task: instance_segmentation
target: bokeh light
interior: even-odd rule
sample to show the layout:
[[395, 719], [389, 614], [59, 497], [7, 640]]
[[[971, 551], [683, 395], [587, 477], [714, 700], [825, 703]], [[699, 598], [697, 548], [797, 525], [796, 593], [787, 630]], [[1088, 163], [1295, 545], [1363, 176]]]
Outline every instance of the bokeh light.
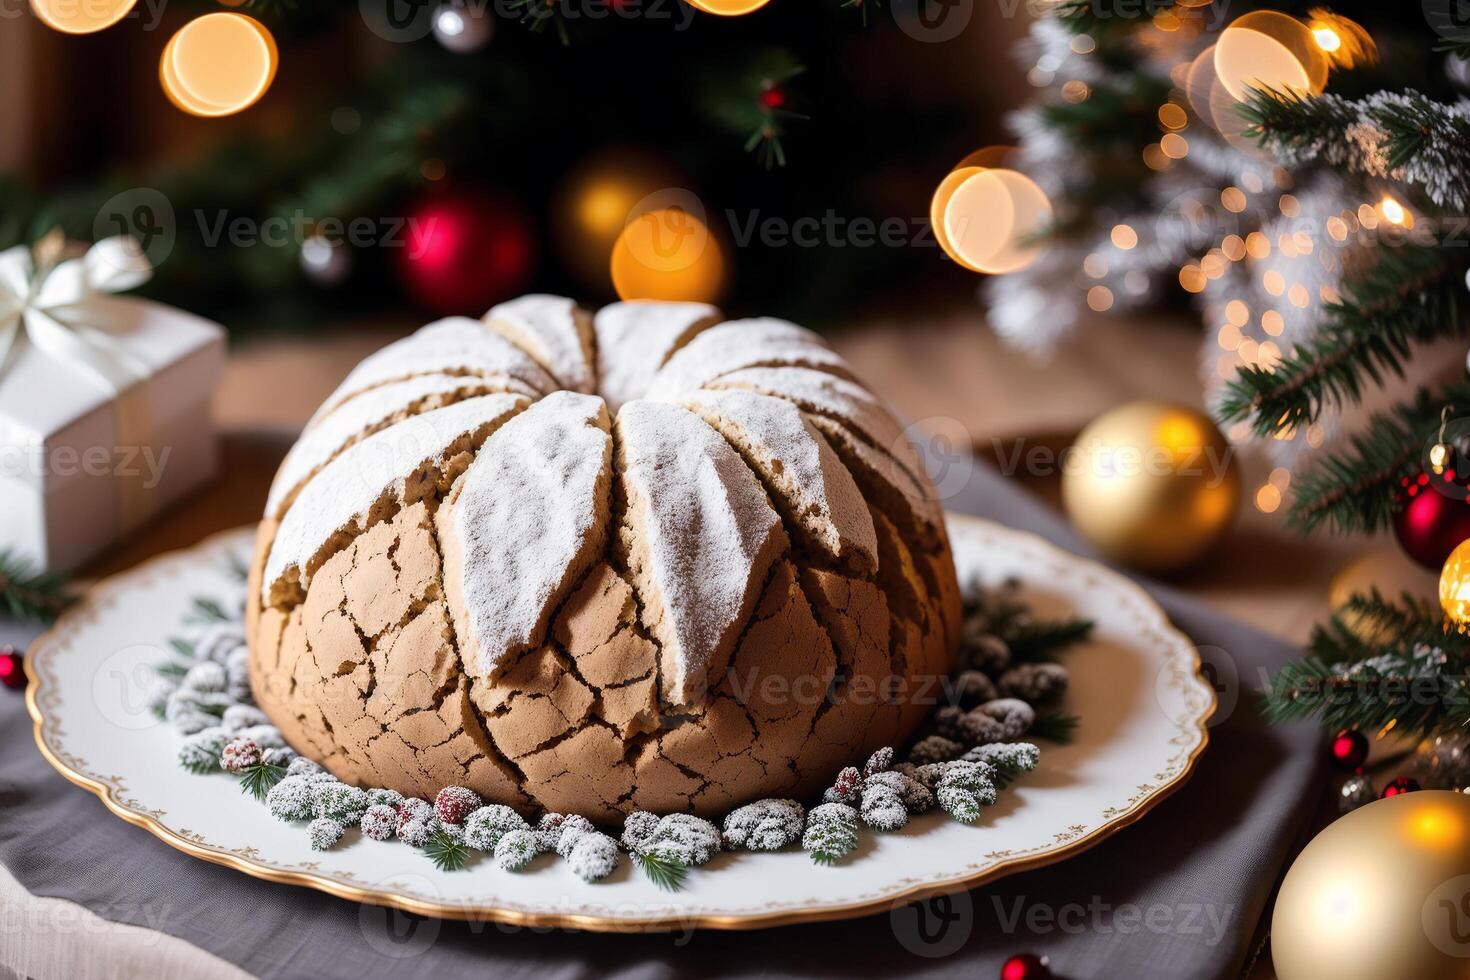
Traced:
[[1214, 51], [1214, 68], [1220, 81], [1234, 99], [1245, 102], [1252, 88], [1307, 94], [1319, 94], [1325, 85], [1329, 66], [1325, 53], [1309, 28], [1297, 19], [1274, 10], [1260, 10], [1248, 13], [1236, 19], [1222, 33]]
[[218, 12], [199, 17], [184, 25], [166, 44], [160, 63], [160, 79], [165, 92], [177, 107], [191, 114], [204, 117], [226, 116], [244, 110], [259, 100], [270, 86], [276, 71], [278, 56], [274, 39], [264, 26], [250, 17], [238, 13]]
[[721, 247], [703, 221], [682, 208], [666, 207], [640, 214], [627, 223], [611, 250], [610, 271], [614, 287], [620, 299], [713, 302], [719, 298], [725, 283], [725, 262]]
[[63, 33], [78, 34], [92, 33], [103, 30], [119, 22], [136, 6], [137, 0], [30, 0], [31, 9], [39, 19], [48, 26]]

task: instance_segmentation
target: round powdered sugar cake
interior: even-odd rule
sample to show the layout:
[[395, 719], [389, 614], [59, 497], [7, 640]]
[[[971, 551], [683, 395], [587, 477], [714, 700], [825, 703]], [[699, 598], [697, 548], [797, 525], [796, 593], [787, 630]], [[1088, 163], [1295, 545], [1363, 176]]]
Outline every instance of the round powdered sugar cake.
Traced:
[[294, 748], [345, 781], [432, 800], [443, 787], [466, 787], [490, 803], [612, 820], [633, 810], [719, 814], [757, 798], [806, 798], [877, 747], [904, 740], [927, 714], [959, 640], [960, 605], [954, 567], [933, 487], [894, 417], [820, 337], [775, 318], [725, 322], [704, 304], [628, 302], [590, 314], [568, 299], [536, 295], [497, 306], [480, 322], [459, 317], [434, 324], [364, 360], [320, 409], [277, 476], [260, 530], [247, 609], [252, 682], [258, 703]]

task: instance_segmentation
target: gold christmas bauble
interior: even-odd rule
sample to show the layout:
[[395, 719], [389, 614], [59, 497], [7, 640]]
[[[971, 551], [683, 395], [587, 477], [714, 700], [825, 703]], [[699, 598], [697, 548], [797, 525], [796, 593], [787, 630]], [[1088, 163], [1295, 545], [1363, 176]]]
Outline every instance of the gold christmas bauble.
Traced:
[[1318, 834], [1295, 860], [1282, 883], [1273, 914], [1271, 930], [1272, 957], [1279, 980], [1441, 980], [1470, 977], [1470, 796], [1450, 791], [1420, 791], [1379, 800], [1345, 815]]
[[1443, 565], [1439, 581], [1438, 594], [1441, 607], [1447, 619], [1462, 633], [1470, 629], [1470, 539], [1456, 546]]
[[1111, 560], [1145, 571], [1170, 571], [1194, 562], [1219, 540], [1235, 516], [1241, 496], [1241, 478], [1230, 445], [1209, 417], [1188, 408], [1150, 402], [1135, 402], [1111, 410], [1090, 423], [1078, 437], [1063, 469], [1062, 491], [1065, 510], [1081, 534]]

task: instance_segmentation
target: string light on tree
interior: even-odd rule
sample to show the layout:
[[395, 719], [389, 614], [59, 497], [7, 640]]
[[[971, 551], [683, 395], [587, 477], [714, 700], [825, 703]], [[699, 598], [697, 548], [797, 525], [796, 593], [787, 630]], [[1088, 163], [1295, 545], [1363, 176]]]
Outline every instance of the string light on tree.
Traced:
[[184, 25], [166, 44], [160, 63], [160, 78], [165, 93], [177, 107], [190, 114], [203, 117], [227, 116], [244, 110], [259, 100], [270, 86], [277, 68], [278, 54], [274, 38], [264, 26], [252, 18], [234, 12], [216, 12], [199, 17]]
[[441, 46], [452, 53], [463, 54], [473, 53], [485, 47], [493, 37], [494, 22], [486, 4], [471, 6], [460, 0], [444, 4], [435, 10], [432, 21], [432, 32]]
[[119, 22], [136, 6], [137, 0], [46, 0], [30, 0], [31, 9], [45, 25], [63, 33], [78, 34], [94, 33], [105, 29]]
[[351, 253], [344, 243], [332, 241], [320, 235], [312, 235], [303, 241], [300, 252], [300, 263], [303, 274], [318, 286], [329, 287], [339, 285], [349, 277], [352, 267]]

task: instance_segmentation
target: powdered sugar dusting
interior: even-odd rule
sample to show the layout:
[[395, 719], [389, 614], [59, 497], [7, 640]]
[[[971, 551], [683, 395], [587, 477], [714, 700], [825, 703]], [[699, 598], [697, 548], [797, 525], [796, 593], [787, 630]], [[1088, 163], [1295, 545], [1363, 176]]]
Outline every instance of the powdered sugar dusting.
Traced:
[[631, 571], [639, 579], [645, 607], [645, 624], [662, 643], [664, 698], [676, 704], [700, 704], [712, 669], [723, 669], [740, 628], [749, 615], [769, 566], [786, 547], [781, 522], [757, 479], [727, 442], [694, 414], [676, 405], [637, 400], [624, 404], [617, 421], [622, 486], [627, 499]]
[[429, 324], [408, 337], [389, 345], [365, 359], [353, 370], [313, 418], [315, 422], [333, 411], [346, 400], [364, 391], [386, 383], [420, 375], [437, 373], [478, 375], [508, 391], [533, 396], [549, 393], [556, 388], [555, 382], [529, 355], [479, 322], [465, 317], [452, 317]]
[[822, 416], [810, 415], [808, 420], [827, 437], [831, 444], [860, 464], [860, 469], [886, 489], [894, 500], [902, 502], [915, 517], [932, 527], [942, 527], [942, 508], [929, 480], [915, 478], [889, 454], [870, 445], [856, 436], [841, 423]]
[[524, 350], [550, 373], [561, 388], [589, 394], [595, 391], [593, 339], [590, 316], [571, 299], [546, 294], [532, 294], [495, 306], [485, 316], [486, 325]]
[[532, 406], [488, 439], [448, 503], [447, 527], [441, 534], [445, 565], [445, 581], [467, 670], [480, 677], [489, 676], [507, 657], [542, 641], [550, 610], [599, 555], [606, 540], [610, 503], [612, 449], [607, 412], [600, 397], [558, 391]]
[[865, 500], [844, 464], [796, 405], [782, 399], [733, 388], [721, 391], [701, 390], [686, 397], [683, 402], [724, 435], [739, 450], [781, 502], [804, 539], [833, 561], [848, 564], [861, 572], [873, 572], [878, 568], [876, 532]]
[[350, 447], [310, 479], [287, 511], [277, 531], [265, 568], [263, 587], [265, 605], [270, 605], [272, 588], [293, 569], [298, 571], [302, 590], [309, 584], [313, 558], [341, 531], [365, 527], [372, 509], [388, 491], [403, 492], [410, 478], [422, 468], [442, 462], [447, 452], [468, 434], [480, 434], [514, 414], [526, 403], [519, 395], [497, 394], [470, 399], [396, 423]]
[[864, 387], [843, 377], [802, 367], [759, 367], [741, 370], [724, 376], [709, 384], [710, 389], [741, 388], [787, 399], [808, 413], [824, 415], [851, 427], [869, 442], [892, 455], [915, 477], [923, 476], [925, 470], [912, 443], [886, 406]]
[[429, 400], [451, 400], [480, 386], [478, 379], [445, 375], [426, 375], [368, 390], [344, 404], [339, 409], [308, 428], [286, 456], [271, 486], [266, 506], [266, 515], [278, 518], [281, 505], [304, 481], [333, 458], [344, 446], [393, 417]]
[[844, 375], [851, 374], [848, 365], [813, 332], [780, 319], [758, 318], [726, 322], [701, 333], [674, 354], [659, 372], [648, 391], [649, 397], [666, 400], [701, 387], [721, 376], [749, 367], [786, 365], [807, 367]]
[[610, 412], [616, 413], [623, 403], [644, 396], [663, 363], [692, 335], [714, 324], [720, 315], [715, 307], [699, 303], [638, 301], [612, 304], [600, 310], [594, 320], [598, 357], [598, 390], [608, 402]]

